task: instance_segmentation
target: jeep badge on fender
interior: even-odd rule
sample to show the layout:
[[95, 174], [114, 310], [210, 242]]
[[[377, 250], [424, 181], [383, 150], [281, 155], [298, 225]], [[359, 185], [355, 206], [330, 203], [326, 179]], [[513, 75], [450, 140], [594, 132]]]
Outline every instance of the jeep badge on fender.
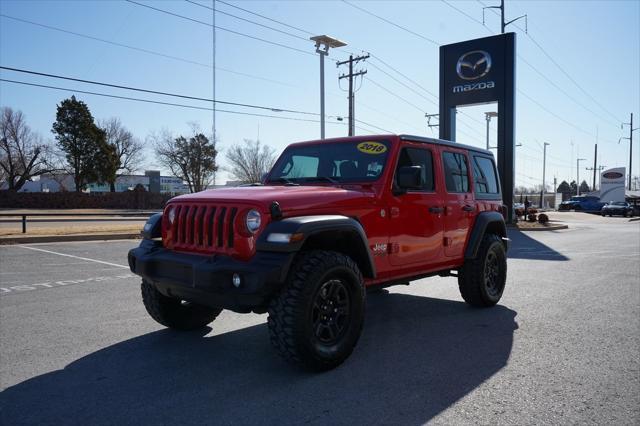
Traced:
[[284, 359], [319, 372], [339, 366], [353, 352], [362, 330], [367, 292], [433, 275], [455, 276], [463, 299], [471, 305], [485, 307], [496, 305], [502, 296], [506, 284], [508, 242], [503, 216], [501, 192], [493, 156], [490, 151], [441, 140], [405, 135], [384, 135], [330, 139], [293, 144], [286, 148], [261, 184], [208, 191], [175, 197], [168, 202], [163, 213], [152, 216], [144, 227], [142, 242], [127, 255], [131, 271], [142, 277], [142, 300], [150, 316], [164, 326], [183, 331], [208, 326], [224, 308], [239, 313], [267, 313], [271, 344]]

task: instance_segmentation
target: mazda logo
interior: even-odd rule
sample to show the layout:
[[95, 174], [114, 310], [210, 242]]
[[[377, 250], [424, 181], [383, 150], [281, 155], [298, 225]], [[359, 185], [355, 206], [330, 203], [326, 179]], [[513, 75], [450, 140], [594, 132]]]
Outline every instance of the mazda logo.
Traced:
[[623, 177], [623, 174], [618, 172], [606, 172], [608, 173], [604, 173], [602, 176], [607, 179], [617, 179]]
[[491, 68], [492, 62], [490, 54], [488, 52], [480, 50], [476, 50], [465, 53], [461, 56], [457, 62], [456, 66], [456, 70], [459, 77], [464, 80], [475, 80], [483, 77], [487, 75]]

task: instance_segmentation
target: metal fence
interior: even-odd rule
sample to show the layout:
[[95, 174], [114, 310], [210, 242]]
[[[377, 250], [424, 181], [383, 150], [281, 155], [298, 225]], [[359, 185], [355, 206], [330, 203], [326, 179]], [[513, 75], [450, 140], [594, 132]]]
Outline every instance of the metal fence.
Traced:
[[65, 219], [59, 218], [70, 217], [80, 218], [79, 221], [102, 221], [95, 218], [104, 218], [104, 221], [117, 221], [126, 218], [140, 218], [140, 220], [145, 220], [152, 215], [157, 213], [161, 213], [161, 211], [144, 211], [140, 212], [105, 213], [17, 213], [0, 213], [0, 217], [14, 217], [18, 219], [11, 221], [2, 221], [5, 222], [22, 223], [22, 233], [27, 233], [27, 217], [38, 217], [37, 222], [58, 222]]

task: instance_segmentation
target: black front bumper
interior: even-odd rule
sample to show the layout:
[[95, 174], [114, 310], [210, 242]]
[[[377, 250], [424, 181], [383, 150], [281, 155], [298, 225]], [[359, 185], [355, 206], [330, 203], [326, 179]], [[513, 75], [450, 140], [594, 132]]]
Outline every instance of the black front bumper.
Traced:
[[[272, 295], [284, 284], [294, 253], [257, 252], [248, 262], [237, 261], [227, 256], [217, 255], [194, 255], [171, 251], [163, 248], [160, 241], [143, 240], [138, 247], [129, 251], [128, 260], [131, 271], [151, 283], [164, 295], [208, 306], [232, 310], [238, 312], [264, 312]], [[239, 274], [242, 283], [236, 288], [231, 281], [234, 274]]]

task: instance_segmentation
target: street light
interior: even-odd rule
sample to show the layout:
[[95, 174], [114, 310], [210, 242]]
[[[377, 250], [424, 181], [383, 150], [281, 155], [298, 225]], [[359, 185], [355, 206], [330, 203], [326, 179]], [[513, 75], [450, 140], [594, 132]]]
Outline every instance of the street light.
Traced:
[[540, 202], [540, 208], [543, 208], [544, 196], [544, 195], [546, 188], [546, 147], [550, 145], [550, 143], [544, 142], [543, 153], [543, 173], [542, 186]]
[[489, 144], [490, 138], [490, 122], [492, 117], [498, 117], [498, 113], [496, 112], [485, 112], [486, 122], [487, 123], [486, 128], [486, 149], [489, 150], [490, 148], [490, 142]]
[[580, 195], [580, 190], [579, 173], [579, 165], [580, 161], [586, 161], [586, 159], [582, 158], [577, 158], [577, 182], [576, 180], [577, 188], [577, 195]]
[[329, 48], [336, 48], [346, 46], [347, 44], [341, 41], [326, 35], [320, 35], [309, 38], [315, 42], [316, 52], [320, 57], [320, 115], [321, 139], [325, 139], [325, 116], [324, 93], [324, 57], [328, 55]]

